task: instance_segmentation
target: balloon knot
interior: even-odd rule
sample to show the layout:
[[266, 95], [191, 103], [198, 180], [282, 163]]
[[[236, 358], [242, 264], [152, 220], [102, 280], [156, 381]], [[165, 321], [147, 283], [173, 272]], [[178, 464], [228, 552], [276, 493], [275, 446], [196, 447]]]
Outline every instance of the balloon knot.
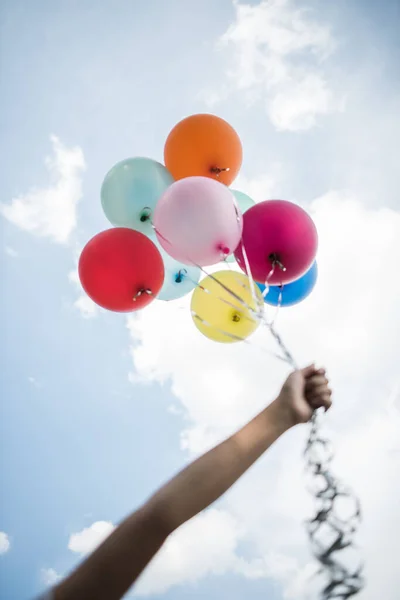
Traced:
[[231, 168], [227, 167], [228, 168], [211, 167], [210, 172], [215, 175], [218, 176], [223, 172], [229, 172]]
[[222, 257], [222, 258], [224, 261], [226, 257], [229, 256], [231, 252], [229, 248], [221, 244], [218, 248], [220, 250]]
[[151, 295], [152, 295], [152, 291], [149, 289], [142, 289], [137, 292], [137, 293], [133, 298], [133, 300], [134, 302], [144, 294]]
[[232, 321], [235, 322], [240, 322], [241, 318], [239, 314], [238, 313], [234, 313], [234, 315], [232, 317]]
[[151, 210], [149, 207], [145, 207], [142, 211], [140, 215], [140, 220], [142, 223], [146, 222], [150, 219], [152, 211]]
[[187, 271], [186, 269], [182, 269], [176, 274], [175, 281], [177, 283], [181, 283], [186, 275], [187, 275]]
[[268, 258], [271, 263], [273, 267], [273, 268], [278, 267], [284, 272], [286, 271], [286, 268], [281, 261], [278, 254], [276, 253], [271, 253]]

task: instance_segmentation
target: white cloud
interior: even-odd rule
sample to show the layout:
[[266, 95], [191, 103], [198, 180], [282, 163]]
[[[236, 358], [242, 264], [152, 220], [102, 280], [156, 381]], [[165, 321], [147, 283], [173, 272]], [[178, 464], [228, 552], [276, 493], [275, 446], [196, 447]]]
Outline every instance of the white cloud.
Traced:
[[53, 586], [59, 582], [62, 578], [62, 576], [56, 572], [53, 568], [42, 568], [40, 573], [40, 577], [41, 581], [46, 587], [50, 587]]
[[115, 528], [111, 522], [103, 521], [98, 521], [93, 523], [90, 527], [86, 528], [79, 532], [71, 534], [68, 544], [68, 549], [76, 553], [83, 555], [90, 553], [108, 537]]
[[82, 295], [74, 302], [74, 306], [80, 313], [84, 318], [92, 318], [98, 315], [98, 307], [87, 295]]
[[[381, 595], [390, 600], [395, 599], [400, 581], [397, 566], [397, 545], [396, 536], [400, 528], [400, 515], [398, 509], [400, 502], [400, 488], [395, 475], [400, 470], [400, 455], [391, 452], [398, 443], [400, 430], [400, 415], [382, 414], [379, 410], [364, 416], [362, 426], [356, 426], [353, 435], [344, 437], [337, 453], [337, 470], [345, 475], [362, 494], [364, 523], [359, 536], [359, 544], [367, 562], [368, 585], [361, 600], [373, 600]], [[385, 399], [376, 397], [376, 401]]]
[[[279, 312], [277, 327], [301, 364], [316, 360], [326, 364], [333, 380], [336, 404], [326, 423], [337, 448], [336, 472], [356, 488], [363, 504], [366, 519], [359, 539], [367, 562], [368, 587], [359, 600], [372, 600], [384, 584], [387, 600], [395, 600], [399, 582], [394, 558], [396, 554], [397, 508], [400, 502], [400, 489], [393, 474], [398, 470], [399, 453], [395, 452], [400, 428], [398, 409], [398, 369], [400, 318], [400, 281], [397, 276], [400, 253], [400, 213], [392, 210], [365, 208], [350, 192], [332, 191], [313, 202], [310, 209], [319, 231], [319, 282], [312, 296], [300, 306]], [[269, 357], [257, 347], [275, 348], [266, 330], [259, 330], [252, 339], [253, 346], [213, 344], [199, 334], [191, 320], [187, 299], [167, 304], [155, 303], [127, 320], [133, 343], [131, 350], [136, 380], [169, 382], [185, 413], [185, 428], [182, 432], [181, 446], [194, 456], [210, 447], [252, 416], [275, 396], [287, 370], [283, 364]], [[310, 559], [303, 522], [313, 507], [304, 488], [302, 452], [307, 426], [288, 433], [223, 501], [223, 512], [233, 517], [242, 538], [252, 545], [253, 556], [245, 561], [235, 549], [230, 555], [230, 566], [223, 567], [250, 577], [274, 577], [284, 587], [285, 598], [308, 599], [309, 575], [314, 567]], [[182, 562], [179, 581], [190, 580], [191, 567]]]
[[73, 305], [79, 312], [83, 318], [93, 318], [97, 316], [100, 310], [99, 306], [95, 304], [83, 290], [79, 278], [78, 271], [78, 267], [77, 267], [68, 274], [69, 281], [76, 286], [76, 288], [79, 292], [78, 298], [74, 301]]
[[[67, 148], [56, 136], [51, 136], [53, 155], [44, 160], [50, 176], [50, 181], [47, 187], [38, 189], [34, 188], [22, 195], [11, 200], [10, 204], [0, 204], [0, 213], [12, 223], [21, 229], [41, 237], [46, 237], [57, 243], [64, 244], [68, 243], [77, 224], [77, 206], [82, 197], [82, 177], [86, 167], [82, 148], [78, 147]], [[96, 316], [98, 308], [81, 289], [77, 268], [69, 273], [69, 280], [76, 285], [81, 293], [74, 303], [74, 307], [79, 311], [84, 318], [90, 318]], [[12, 248], [8, 246], [4, 249], [8, 255], [12, 257], [18, 256], [17, 252]]]
[[269, 166], [268, 173], [262, 175], [256, 178], [248, 178], [242, 173], [239, 174], [232, 187], [233, 189], [242, 191], [252, 198], [256, 202], [261, 202], [267, 199], [271, 199], [275, 197], [275, 195], [279, 194], [282, 177], [282, 165], [276, 163]]
[[[245, 539], [245, 533], [234, 516], [227, 511], [212, 508], [189, 521], [170, 537], [134, 587], [134, 594], [140, 596], [166, 593], [173, 586], [195, 583], [206, 576], [234, 573], [243, 575], [251, 579], [256, 579], [274, 576], [279, 581], [284, 581], [290, 575], [298, 580], [300, 572], [296, 559], [279, 554], [270, 552], [259, 558], [243, 558], [240, 551], [240, 542]], [[294, 597], [287, 594], [287, 598]], [[309, 566], [306, 573], [310, 572]]]
[[235, 552], [240, 534], [236, 521], [232, 516], [225, 512], [214, 509], [211, 509], [188, 522], [166, 541], [164, 546], [140, 579], [134, 589], [136, 595], [160, 594], [165, 592], [171, 587], [177, 584], [192, 583], [210, 574], [222, 574], [232, 570], [236, 560]]
[[318, 116], [322, 114], [328, 114], [334, 107], [332, 92], [329, 88], [326, 81], [314, 72], [313, 74], [306, 74], [299, 80], [294, 79], [287, 84], [284, 89], [276, 92], [271, 99], [269, 106], [269, 113], [272, 123], [280, 130], [293, 130], [298, 131], [311, 129], [316, 123]]
[[49, 186], [42, 188], [33, 188], [26, 193], [12, 199], [9, 204], [0, 204], [0, 212], [9, 221], [21, 229], [41, 237], [46, 237], [57, 243], [64, 244], [68, 242], [71, 235], [76, 226], [76, 211], [77, 205], [82, 196], [82, 174], [85, 169], [85, 162], [83, 152], [80, 147], [67, 148], [56, 136], [51, 136], [53, 156], [45, 158], [45, 164], [50, 176]]
[[[133, 596], [146, 596], [165, 593], [175, 585], [192, 584], [207, 576], [232, 573], [241, 574], [253, 579], [274, 575], [279, 580], [283, 580], [286, 574], [290, 573], [298, 577], [299, 569], [295, 559], [273, 553], [269, 553], [261, 558], [245, 558], [241, 556], [239, 544], [245, 537], [245, 532], [239, 524], [238, 519], [227, 511], [212, 508], [195, 517], [176, 531], [166, 542], [139, 579], [133, 589]], [[71, 551], [84, 555], [92, 552], [115, 528], [110, 522], [97, 522], [80, 532], [71, 535], [68, 546]], [[42, 573], [49, 585], [59, 580], [60, 576], [52, 569], [43, 569]]]
[[225, 98], [233, 91], [239, 91], [246, 101], [252, 103], [260, 99], [265, 101], [267, 112], [273, 125], [279, 130], [301, 131], [309, 129], [315, 125], [319, 116], [341, 109], [343, 101], [336, 97], [329, 84], [324, 68], [324, 62], [335, 49], [335, 41], [328, 27], [312, 18], [310, 11], [304, 8], [297, 8], [291, 0], [265, 0], [255, 5], [235, 3], [235, 20], [221, 37], [217, 45], [220, 50], [226, 49], [229, 54], [229, 65], [227, 79], [219, 91], [214, 90], [206, 93], [205, 97], [211, 107]]
[[4, 554], [8, 552], [10, 548], [10, 540], [8, 536], [5, 532], [0, 531], [0, 555]]

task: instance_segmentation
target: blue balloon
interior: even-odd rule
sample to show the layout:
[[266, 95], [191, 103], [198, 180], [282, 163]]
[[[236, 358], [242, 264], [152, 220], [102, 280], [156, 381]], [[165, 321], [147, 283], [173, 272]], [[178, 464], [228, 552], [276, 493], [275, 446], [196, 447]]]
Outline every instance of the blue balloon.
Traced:
[[130, 158], [116, 164], [107, 174], [101, 187], [101, 201], [104, 212], [108, 220], [115, 226], [126, 227], [139, 231], [151, 238], [155, 239], [155, 233], [151, 224], [151, 218], [158, 200], [164, 192], [174, 181], [171, 175], [163, 165], [151, 159], [138, 157]]
[[157, 297], [158, 300], [169, 301], [174, 300], [182, 297], [188, 294], [196, 287], [201, 275], [201, 271], [198, 267], [186, 265], [178, 262], [165, 252], [157, 242], [156, 244], [161, 254], [164, 262], [165, 274], [164, 283]]
[[[270, 305], [278, 307], [280, 295], [282, 292], [281, 305], [283, 307], [292, 306], [300, 302], [309, 296], [316, 284], [318, 273], [317, 263], [315, 261], [311, 268], [299, 279], [289, 284], [283, 286], [283, 289], [279, 286], [270, 286], [268, 292], [265, 297], [265, 302]], [[257, 283], [258, 286], [263, 293], [266, 287], [263, 284]]]

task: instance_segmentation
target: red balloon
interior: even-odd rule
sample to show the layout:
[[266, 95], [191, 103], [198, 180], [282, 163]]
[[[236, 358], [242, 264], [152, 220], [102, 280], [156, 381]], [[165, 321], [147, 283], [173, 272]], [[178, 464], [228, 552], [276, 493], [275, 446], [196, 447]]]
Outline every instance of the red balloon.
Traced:
[[[243, 243], [246, 252], [252, 275], [257, 282], [265, 283], [275, 261], [275, 270], [268, 282], [273, 285], [287, 284], [299, 279], [311, 266], [316, 256], [318, 244], [318, 237], [316, 228], [310, 216], [299, 206], [291, 202], [280, 200], [272, 200], [258, 203], [243, 214], [243, 230], [242, 241], [235, 252], [236, 259], [240, 267], [247, 273], [242, 248]], [[279, 263], [285, 267], [285, 272], [280, 268]]]
[[164, 265], [160, 252], [152, 241], [140, 232], [127, 228], [113, 228], [102, 232], [93, 237], [85, 246], [80, 257], [78, 270], [80, 280], [85, 291], [92, 300], [103, 308], [117, 312], [129, 312], [143, 308], [151, 302], [159, 292], [163, 284], [164, 278]]

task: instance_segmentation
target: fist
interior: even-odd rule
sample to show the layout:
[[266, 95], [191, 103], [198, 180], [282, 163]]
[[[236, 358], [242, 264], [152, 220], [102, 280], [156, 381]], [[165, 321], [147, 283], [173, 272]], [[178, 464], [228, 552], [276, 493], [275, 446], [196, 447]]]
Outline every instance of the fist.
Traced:
[[278, 398], [281, 408], [289, 422], [289, 426], [307, 422], [310, 420], [315, 409], [323, 407], [327, 411], [331, 406], [332, 402], [331, 398], [332, 394], [326, 374], [325, 369], [316, 369], [314, 364], [304, 369], [293, 372], [288, 378], [283, 386]]

